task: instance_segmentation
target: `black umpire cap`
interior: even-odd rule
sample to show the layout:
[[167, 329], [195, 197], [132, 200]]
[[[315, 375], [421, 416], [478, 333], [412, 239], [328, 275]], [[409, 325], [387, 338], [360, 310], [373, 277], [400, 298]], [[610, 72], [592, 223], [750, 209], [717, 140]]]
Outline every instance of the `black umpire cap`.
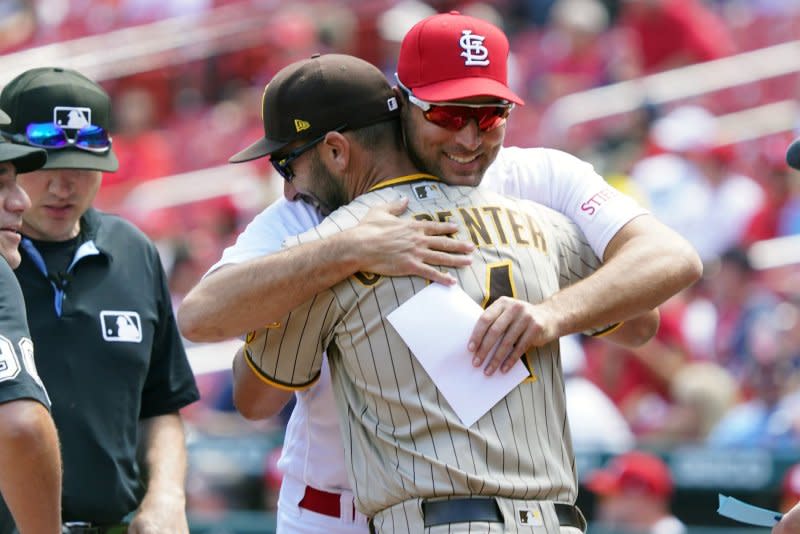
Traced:
[[[40, 168], [47, 162], [47, 152], [41, 149], [13, 144], [6, 142], [0, 135], [0, 163], [11, 162], [15, 167], [18, 173], [30, 172]], [[0, 125], [10, 124], [10, 117], [2, 110], [0, 110]]]
[[786, 158], [787, 164], [791, 167], [795, 169], [800, 170], [800, 138], [798, 138], [790, 145], [788, 149], [786, 154]]
[[[32, 68], [17, 76], [0, 91], [0, 105], [11, 117], [11, 123], [0, 126], [6, 137], [10, 137], [18, 144], [33, 146], [24, 136], [28, 125], [53, 123], [73, 137], [82, 127], [92, 125], [100, 127], [107, 137], [111, 119], [111, 99], [101, 86], [77, 71], [58, 67]], [[60, 148], [48, 148], [47, 169], [83, 169], [113, 172], [118, 169], [118, 162], [109, 141], [109, 149], [102, 151], [88, 151], [69, 146]]]

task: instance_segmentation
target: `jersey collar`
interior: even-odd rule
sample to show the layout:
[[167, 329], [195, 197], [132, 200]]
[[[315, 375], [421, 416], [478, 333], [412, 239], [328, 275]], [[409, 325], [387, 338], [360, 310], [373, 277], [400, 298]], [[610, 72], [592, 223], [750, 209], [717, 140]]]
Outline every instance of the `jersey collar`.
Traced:
[[387, 179], [380, 182], [369, 188], [368, 192], [370, 192], [396, 185], [416, 182], [421, 181], [435, 181], [439, 182], [443, 181], [439, 178], [430, 174], [424, 173], [417, 173], [413, 174]]

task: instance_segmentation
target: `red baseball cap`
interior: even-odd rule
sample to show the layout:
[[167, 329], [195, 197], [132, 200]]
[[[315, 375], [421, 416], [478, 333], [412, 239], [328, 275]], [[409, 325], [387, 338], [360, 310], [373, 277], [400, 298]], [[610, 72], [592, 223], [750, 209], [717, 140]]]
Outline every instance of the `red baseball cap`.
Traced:
[[444, 102], [478, 96], [493, 96], [521, 105], [525, 102], [508, 87], [507, 70], [509, 43], [503, 31], [486, 21], [452, 11], [448, 13], [432, 15], [415, 24], [404, 37], [399, 55], [397, 76], [400, 82], [422, 100], [433, 102]]
[[673, 488], [672, 476], [666, 464], [658, 457], [648, 453], [637, 451], [633, 451], [615, 457], [606, 468], [597, 470], [591, 473], [585, 485], [594, 493], [601, 495], [611, 495], [629, 491], [652, 494], [667, 498], [672, 494]]

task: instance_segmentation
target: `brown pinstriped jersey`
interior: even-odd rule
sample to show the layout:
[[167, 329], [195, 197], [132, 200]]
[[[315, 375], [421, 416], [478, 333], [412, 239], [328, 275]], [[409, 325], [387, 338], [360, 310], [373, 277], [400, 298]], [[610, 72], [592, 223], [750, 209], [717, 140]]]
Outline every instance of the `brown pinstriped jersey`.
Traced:
[[[493, 495], [513, 498], [574, 502], [577, 494], [576, 471], [567, 420], [564, 389], [558, 342], [532, 350], [525, 356], [532, 375], [471, 426], [465, 428], [385, 316], [428, 284], [419, 277], [386, 277], [360, 273], [315, 296], [274, 326], [249, 334], [246, 353], [250, 366], [268, 383], [300, 390], [318, 379], [323, 351], [327, 350], [343, 432], [346, 460], [359, 509], [368, 516], [408, 498], [454, 495]], [[290, 240], [289, 245], [320, 239], [355, 225], [371, 207], [404, 196], [411, 200], [405, 216], [455, 222], [460, 227], [456, 238], [474, 242], [477, 246], [471, 266], [452, 270], [462, 288], [479, 304], [486, 305], [503, 294], [536, 303], [593, 272], [600, 263], [577, 227], [566, 217], [540, 205], [473, 188], [449, 186], [428, 175], [414, 175], [384, 182], [334, 213], [313, 230]]]

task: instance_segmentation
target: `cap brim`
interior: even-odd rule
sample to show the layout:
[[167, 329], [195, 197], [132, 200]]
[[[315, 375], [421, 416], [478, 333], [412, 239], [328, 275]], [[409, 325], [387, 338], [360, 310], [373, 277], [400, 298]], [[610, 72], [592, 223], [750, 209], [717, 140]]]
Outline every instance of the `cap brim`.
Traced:
[[800, 170], [800, 137], [791, 144], [787, 150], [786, 159], [787, 164], [791, 167], [797, 170]]
[[18, 173], [32, 172], [43, 167], [48, 159], [47, 152], [41, 149], [3, 142], [0, 142], [0, 162], [9, 162], [13, 163]]
[[230, 157], [228, 161], [231, 163], [241, 163], [267, 156], [280, 149], [286, 146], [289, 142], [285, 142], [270, 140], [266, 138], [262, 138], [250, 145], [250, 146]]
[[6, 125], [11, 123], [11, 119], [10, 118], [6, 113], [1, 110], [0, 111], [0, 125]]
[[512, 102], [519, 105], [524, 105], [524, 101], [505, 85], [493, 79], [477, 77], [470, 77], [443, 81], [432, 84], [412, 88], [413, 94], [420, 99], [430, 102], [444, 102], [469, 98], [479, 96], [488, 96], [495, 97]]
[[47, 161], [43, 168], [46, 169], [65, 169], [96, 170], [106, 172], [114, 172], [118, 170], [119, 164], [113, 149], [104, 154], [97, 154], [78, 149], [70, 148], [55, 150], [48, 151]]

